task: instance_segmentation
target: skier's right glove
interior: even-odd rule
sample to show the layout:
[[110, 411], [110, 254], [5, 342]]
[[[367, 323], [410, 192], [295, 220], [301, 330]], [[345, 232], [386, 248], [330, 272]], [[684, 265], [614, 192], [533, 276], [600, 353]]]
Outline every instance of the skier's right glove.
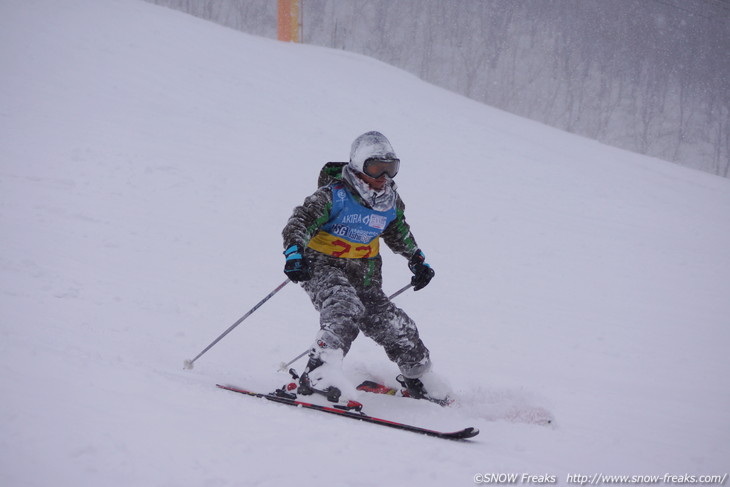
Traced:
[[414, 291], [419, 290], [426, 286], [435, 275], [435, 271], [429, 266], [431, 265], [425, 263], [425, 254], [419, 249], [414, 253], [409, 262], [409, 268], [414, 275], [412, 278], [411, 283], [414, 287]]
[[311, 280], [312, 275], [306, 260], [304, 258], [301, 250], [298, 245], [292, 245], [283, 252], [286, 257], [284, 272], [291, 281], [296, 282]]

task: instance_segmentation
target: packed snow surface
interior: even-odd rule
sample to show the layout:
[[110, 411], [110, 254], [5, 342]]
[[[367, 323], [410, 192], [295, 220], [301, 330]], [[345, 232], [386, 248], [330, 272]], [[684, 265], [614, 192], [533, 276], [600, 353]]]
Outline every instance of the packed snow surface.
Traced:
[[[730, 181], [609, 147], [495, 110], [422, 82], [411, 75], [359, 55], [253, 37], [138, 0], [2, 0], [0, 12], [0, 486], [86, 486], [473, 485], [479, 474], [533, 474], [565, 485], [572, 475], [726, 475], [730, 456], [730, 359]], [[318, 170], [326, 161], [347, 159], [353, 138], [372, 129], [386, 134], [402, 162], [397, 179], [413, 232], [437, 275], [427, 288], [395, 298], [418, 323], [438, 377], [459, 399], [452, 408], [400, 398], [362, 395], [368, 414], [437, 429], [480, 428], [481, 434], [469, 442], [450, 442], [267, 402], [216, 389], [215, 383], [228, 383], [264, 392], [283, 384], [288, 376], [276, 369], [309, 346], [318, 328], [317, 316], [303, 291], [291, 283], [197, 361], [192, 371], [181, 367], [284, 280], [281, 230], [293, 208], [315, 189]], [[343, 374], [354, 383], [367, 378], [394, 385], [397, 369], [369, 339], [359, 337], [344, 362]], [[385, 291], [394, 293], [411, 279], [404, 259], [384, 249]]]

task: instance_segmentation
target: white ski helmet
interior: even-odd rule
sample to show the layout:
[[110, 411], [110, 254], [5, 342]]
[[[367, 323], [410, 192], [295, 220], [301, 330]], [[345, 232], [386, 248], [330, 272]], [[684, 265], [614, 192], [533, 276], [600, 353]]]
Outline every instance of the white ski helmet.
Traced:
[[394, 168], [388, 174], [392, 179], [398, 171], [399, 161], [389, 141], [382, 133], [375, 131], [371, 131], [361, 135], [355, 139], [351, 147], [350, 159], [349, 164], [350, 168], [360, 173], [366, 173], [366, 163], [372, 160], [385, 161], [390, 161]]

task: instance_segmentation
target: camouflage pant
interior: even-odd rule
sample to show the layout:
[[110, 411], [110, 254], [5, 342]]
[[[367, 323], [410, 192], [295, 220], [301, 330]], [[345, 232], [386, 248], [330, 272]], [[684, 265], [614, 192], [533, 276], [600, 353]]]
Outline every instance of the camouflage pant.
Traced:
[[347, 259], [333, 257], [308, 249], [305, 254], [313, 273], [312, 279], [302, 284], [320, 315], [320, 329], [312, 355], [316, 356], [324, 349], [340, 349], [345, 355], [360, 331], [383, 347], [389, 359], [398, 365], [403, 375], [410, 378], [418, 378], [430, 368], [429, 352], [421, 340], [415, 323], [406, 313], [391, 302], [382, 290], [381, 258], [359, 259]]

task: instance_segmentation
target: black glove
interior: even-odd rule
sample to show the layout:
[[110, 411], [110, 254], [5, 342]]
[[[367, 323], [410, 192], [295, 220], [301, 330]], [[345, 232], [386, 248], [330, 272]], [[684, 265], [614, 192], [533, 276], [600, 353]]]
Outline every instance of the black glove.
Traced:
[[414, 275], [412, 278], [411, 283], [414, 287], [414, 291], [419, 290], [426, 286], [435, 275], [435, 271], [429, 266], [431, 265], [425, 263], [425, 254], [419, 249], [414, 253], [409, 262], [409, 268]]
[[301, 249], [298, 245], [292, 245], [283, 252], [286, 257], [284, 272], [291, 281], [296, 282], [311, 280], [312, 275], [306, 260], [303, 257]]

